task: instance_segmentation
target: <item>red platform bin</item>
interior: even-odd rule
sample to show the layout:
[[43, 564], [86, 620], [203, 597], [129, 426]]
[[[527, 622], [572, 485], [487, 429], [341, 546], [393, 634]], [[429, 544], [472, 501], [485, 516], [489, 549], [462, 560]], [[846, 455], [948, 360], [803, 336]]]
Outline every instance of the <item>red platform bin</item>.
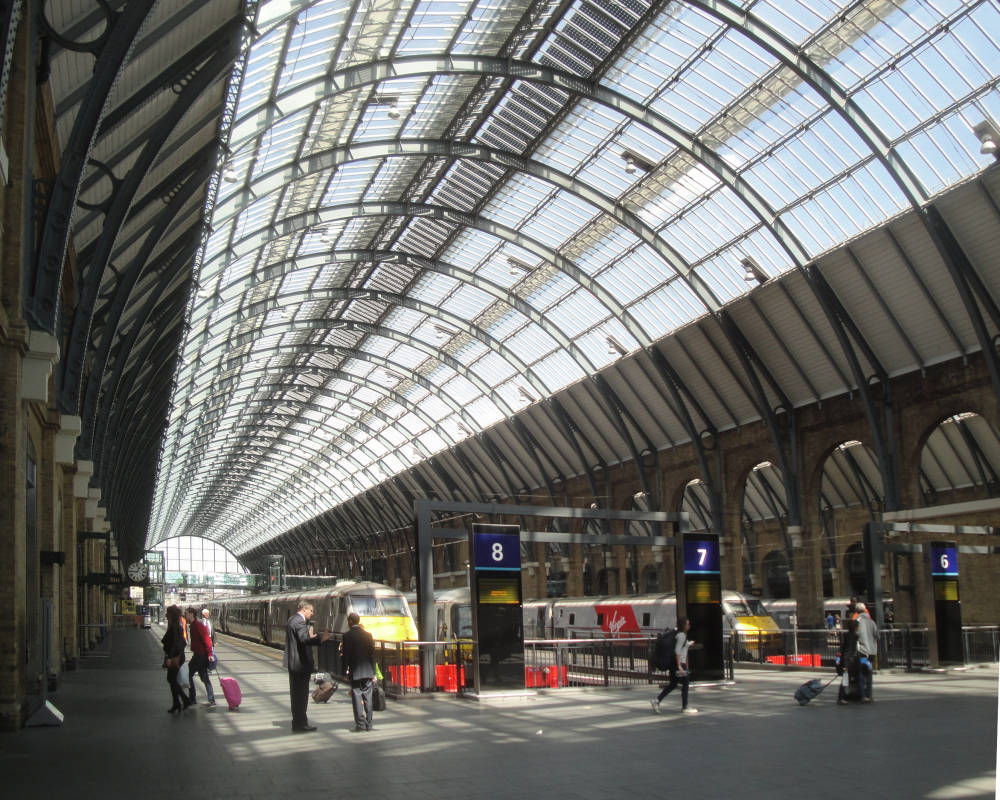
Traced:
[[464, 668], [459, 669], [454, 665], [436, 665], [435, 670], [435, 683], [437, 687], [442, 689], [447, 692], [457, 692], [461, 681], [464, 683]]
[[553, 666], [546, 666], [542, 671], [543, 673], [543, 685], [551, 688], [555, 688], [568, 685], [568, 667], [564, 665], [559, 667]]
[[420, 688], [420, 665], [390, 665], [388, 668], [389, 676], [391, 681], [407, 688]]
[[531, 667], [525, 666], [525, 686], [528, 688], [534, 688], [543, 686], [544, 684], [543, 672], [541, 668], [535, 667]]

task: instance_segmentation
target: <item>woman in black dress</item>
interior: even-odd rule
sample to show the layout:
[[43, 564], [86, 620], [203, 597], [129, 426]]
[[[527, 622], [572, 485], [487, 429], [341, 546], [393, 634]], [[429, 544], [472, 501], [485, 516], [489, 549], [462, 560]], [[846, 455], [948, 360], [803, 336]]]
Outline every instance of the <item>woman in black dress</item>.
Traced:
[[177, 679], [180, 668], [185, 660], [185, 641], [181, 621], [181, 609], [177, 606], [171, 606], [166, 609], [167, 629], [161, 641], [165, 655], [164, 663], [167, 668], [167, 682], [171, 689], [172, 705], [167, 711], [171, 713], [177, 713], [189, 707], [192, 703], [177, 683]]

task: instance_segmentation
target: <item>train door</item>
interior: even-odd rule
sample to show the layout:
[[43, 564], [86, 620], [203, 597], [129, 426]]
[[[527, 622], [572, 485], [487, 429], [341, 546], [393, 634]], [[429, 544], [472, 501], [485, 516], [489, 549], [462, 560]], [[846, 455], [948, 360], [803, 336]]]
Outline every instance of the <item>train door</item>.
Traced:
[[261, 642], [268, 642], [269, 640], [267, 636], [268, 624], [268, 601], [261, 601], [259, 604], [258, 612], [259, 634]]
[[548, 606], [543, 604], [536, 609], [535, 630], [535, 637], [543, 639], [546, 638], [546, 611]]

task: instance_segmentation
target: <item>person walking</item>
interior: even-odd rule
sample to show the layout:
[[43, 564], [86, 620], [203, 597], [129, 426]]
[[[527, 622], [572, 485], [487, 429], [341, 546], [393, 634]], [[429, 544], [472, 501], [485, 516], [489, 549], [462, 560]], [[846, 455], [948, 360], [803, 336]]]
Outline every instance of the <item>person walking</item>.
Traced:
[[181, 623], [182, 614], [179, 607], [172, 605], [166, 609], [167, 628], [161, 640], [162, 647], [165, 655], [164, 664], [167, 670], [167, 681], [170, 688], [172, 700], [172, 706], [167, 709], [167, 713], [176, 713], [188, 708], [192, 704], [177, 682], [179, 671], [185, 660], [185, 641]]
[[355, 731], [372, 731], [372, 706], [373, 680], [376, 674], [375, 667], [375, 653], [373, 637], [360, 624], [360, 616], [353, 612], [348, 615], [349, 631], [343, 636], [342, 651], [344, 669], [351, 681], [351, 692], [355, 723]]
[[698, 709], [689, 707], [688, 702], [690, 675], [688, 667], [688, 650], [695, 640], [687, 638], [690, 627], [690, 621], [686, 617], [682, 617], [678, 620], [675, 638], [674, 654], [669, 666], [669, 681], [656, 698], [650, 701], [652, 709], [657, 714], [661, 713], [660, 703], [679, 683], [681, 687], [682, 713], [689, 714], [698, 714]]
[[310, 646], [317, 646], [331, 637], [327, 631], [318, 637], [310, 623], [314, 611], [313, 605], [306, 601], [299, 601], [297, 613], [289, 618], [286, 629], [286, 639], [283, 660], [283, 664], [288, 671], [293, 732], [299, 733], [316, 731], [315, 727], [308, 724], [307, 713], [310, 675], [314, 670], [314, 664]]
[[209, 674], [210, 665], [215, 659], [214, 650], [210, 634], [206, 625], [198, 619], [198, 610], [193, 607], [188, 607], [185, 612], [188, 622], [192, 653], [190, 664], [189, 687], [188, 698], [192, 704], [196, 702], [195, 674], [199, 677], [206, 689], [207, 701], [201, 705], [207, 707], [215, 707], [214, 691]]
[[877, 656], [877, 649], [878, 631], [877, 626], [863, 602], [859, 602], [856, 607], [858, 615], [857, 620], [857, 647], [860, 658], [858, 674], [859, 686], [863, 703], [871, 703], [873, 699], [873, 671]]

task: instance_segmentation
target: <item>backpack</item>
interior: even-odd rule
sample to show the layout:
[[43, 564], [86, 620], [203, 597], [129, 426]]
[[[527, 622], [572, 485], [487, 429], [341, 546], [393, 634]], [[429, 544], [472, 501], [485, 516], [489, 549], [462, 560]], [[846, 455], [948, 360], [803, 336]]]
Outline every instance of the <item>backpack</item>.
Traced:
[[677, 629], [672, 629], [659, 633], [650, 648], [649, 661], [650, 671], [660, 671], [669, 670], [674, 661], [674, 654], [676, 643]]

